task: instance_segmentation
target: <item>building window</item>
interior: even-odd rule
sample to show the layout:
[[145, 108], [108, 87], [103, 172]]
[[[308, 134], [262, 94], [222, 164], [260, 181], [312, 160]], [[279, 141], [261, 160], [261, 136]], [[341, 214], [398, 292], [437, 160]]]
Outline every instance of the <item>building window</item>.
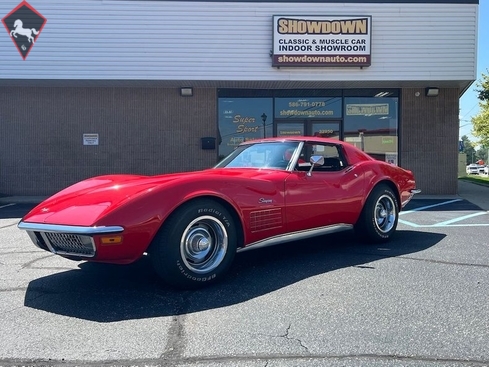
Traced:
[[219, 156], [221, 159], [230, 153], [242, 142], [260, 138], [273, 136], [273, 98], [218, 98], [218, 123], [220, 139], [219, 150]]
[[342, 99], [337, 97], [325, 97], [307, 98], [302, 97], [298, 98], [275, 98], [275, 119], [322, 119], [341, 118]]
[[218, 105], [219, 155], [221, 159], [229, 154], [243, 141], [275, 136], [313, 135], [343, 140], [355, 145], [377, 159], [398, 165], [398, 90], [358, 89], [332, 90], [234, 90], [219, 90]]
[[398, 165], [398, 97], [384, 98], [378, 98], [346, 97], [344, 103], [344, 140], [358, 147], [376, 159]]

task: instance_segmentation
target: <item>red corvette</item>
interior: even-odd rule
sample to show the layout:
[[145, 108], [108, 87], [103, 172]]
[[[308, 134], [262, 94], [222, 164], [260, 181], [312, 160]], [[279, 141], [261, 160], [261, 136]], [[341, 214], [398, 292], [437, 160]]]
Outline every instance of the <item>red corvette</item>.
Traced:
[[181, 288], [194, 288], [214, 282], [222, 278], [239, 250], [293, 241], [343, 230], [354, 229], [362, 239], [369, 241], [384, 241], [389, 239], [396, 230], [399, 212], [417, 192], [412, 172], [372, 158], [352, 145], [341, 141], [312, 137], [294, 137], [290, 138], [272, 138], [245, 142], [213, 168], [201, 171], [150, 176], [126, 175], [110, 175], [91, 178], [68, 187], [38, 205], [21, 220], [17, 227], [26, 231], [38, 247], [69, 259], [124, 264], [134, 262], [147, 252], [157, 273], [169, 284]]

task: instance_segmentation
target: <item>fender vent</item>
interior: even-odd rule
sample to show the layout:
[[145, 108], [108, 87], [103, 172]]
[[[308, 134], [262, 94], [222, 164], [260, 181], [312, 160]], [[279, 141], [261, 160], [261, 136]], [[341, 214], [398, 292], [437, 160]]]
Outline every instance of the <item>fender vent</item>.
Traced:
[[283, 223], [282, 208], [274, 208], [276, 209], [271, 209], [256, 211], [250, 213], [250, 221], [251, 231], [255, 232], [277, 228], [283, 227]]

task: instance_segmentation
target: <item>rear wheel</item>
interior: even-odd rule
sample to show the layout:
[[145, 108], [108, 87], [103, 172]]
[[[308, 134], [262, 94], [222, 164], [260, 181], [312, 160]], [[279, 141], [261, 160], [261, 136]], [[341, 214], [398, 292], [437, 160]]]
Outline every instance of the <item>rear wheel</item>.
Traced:
[[236, 251], [237, 237], [235, 225], [229, 212], [226, 208], [217, 202], [210, 199], [200, 199], [183, 206], [173, 213], [163, 225], [153, 242], [150, 249], [150, 257], [155, 270], [166, 282], [175, 287], [188, 289], [202, 287], [220, 279], [233, 261]]
[[387, 186], [382, 184], [374, 188], [368, 198], [363, 209], [360, 217], [355, 227], [356, 232], [359, 237], [370, 242], [384, 242], [390, 239], [395, 232], [397, 227], [399, 212], [399, 205], [396, 197], [392, 189]]

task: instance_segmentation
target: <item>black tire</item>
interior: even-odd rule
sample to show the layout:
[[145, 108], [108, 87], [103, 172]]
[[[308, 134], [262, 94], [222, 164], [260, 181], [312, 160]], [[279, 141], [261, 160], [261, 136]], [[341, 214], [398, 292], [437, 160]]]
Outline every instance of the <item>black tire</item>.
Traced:
[[382, 184], [375, 187], [369, 195], [356, 225], [355, 230], [358, 237], [372, 243], [387, 242], [395, 232], [397, 227], [399, 215], [399, 205], [395, 193], [386, 185]]
[[231, 215], [225, 207], [217, 202], [210, 199], [200, 199], [184, 205], [173, 213], [164, 224], [153, 241], [149, 253], [154, 269], [163, 280], [172, 286], [183, 289], [193, 289], [203, 287], [220, 280], [231, 264], [235, 256], [237, 245], [237, 232]]

